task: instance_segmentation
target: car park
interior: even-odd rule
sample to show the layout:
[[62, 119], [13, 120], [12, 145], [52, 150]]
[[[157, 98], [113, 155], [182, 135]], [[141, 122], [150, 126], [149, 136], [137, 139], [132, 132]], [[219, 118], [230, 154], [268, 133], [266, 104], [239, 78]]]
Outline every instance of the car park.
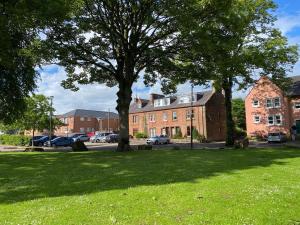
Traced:
[[97, 142], [97, 143], [101, 142], [105, 142], [105, 137], [113, 133], [104, 132], [106, 133], [99, 133], [95, 135], [90, 138], [90, 142], [94, 143]]
[[105, 142], [110, 143], [115, 143], [119, 141], [119, 134], [109, 134], [111, 135], [107, 135], [105, 138]]
[[288, 141], [287, 140], [287, 135], [285, 133], [279, 132], [271, 132], [273, 133], [269, 133], [267, 139], [268, 143], [272, 143], [276, 142], [280, 143]]
[[51, 143], [50, 145], [50, 141], [46, 141], [44, 144], [44, 146], [48, 146], [48, 148], [51, 144], [52, 147], [56, 147], [60, 146], [65, 147], [71, 146], [73, 142], [73, 139], [68, 137], [58, 137], [56, 138], [52, 140], [51, 139]]
[[170, 141], [169, 137], [164, 135], [159, 135], [161, 136], [154, 136], [146, 140], [146, 143], [149, 144], [169, 144], [170, 142]]

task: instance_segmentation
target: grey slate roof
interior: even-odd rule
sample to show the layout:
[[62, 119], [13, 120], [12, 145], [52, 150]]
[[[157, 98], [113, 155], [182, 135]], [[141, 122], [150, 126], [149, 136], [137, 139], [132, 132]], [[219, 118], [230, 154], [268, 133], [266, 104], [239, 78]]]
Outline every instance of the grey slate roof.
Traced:
[[[158, 107], [154, 107], [149, 100], [147, 100], [147, 104], [143, 107], [142, 108], [138, 108], [138, 104], [136, 103], [135, 102], [130, 105], [130, 109], [129, 111], [130, 113], [145, 112], [162, 110], [169, 109], [181, 108], [188, 107], [192, 104], [188, 103], [179, 104], [179, 100], [178, 96], [173, 96], [175, 97], [175, 99], [170, 105]], [[201, 106], [205, 105], [208, 100], [210, 99], [214, 92], [211, 90], [209, 91], [199, 92], [195, 93], [199, 97], [197, 101], [192, 103], [195, 106]]]
[[300, 76], [293, 76], [292, 78], [291, 76], [292, 84], [292, 85], [290, 89], [288, 90], [287, 95], [292, 96], [300, 96]]
[[104, 118], [108, 118], [108, 113], [110, 118], [119, 118], [118, 114], [114, 113], [114, 112], [100, 111], [90, 110], [80, 109], [76, 109], [74, 110], [73, 110], [64, 114], [60, 115], [62, 117], [73, 117], [77, 116], [84, 117]]

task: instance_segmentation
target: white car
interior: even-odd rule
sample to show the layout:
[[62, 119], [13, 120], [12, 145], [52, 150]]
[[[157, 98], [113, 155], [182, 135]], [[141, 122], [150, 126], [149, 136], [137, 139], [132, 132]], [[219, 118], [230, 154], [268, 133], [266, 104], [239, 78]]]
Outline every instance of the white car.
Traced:
[[73, 138], [73, 140], [74, 142], [79, 141], [84, 142], [89, 141], [90, 138], [86, 135], [80, 135], [78, 136]]
[[168, 137], [164, 135], [159, 135], [161, 136], [155, 136], [150, 138], [146, 140], [146, 143], [150, 145], [151, 144], [169, 144], [170, 142], [170, 141], [169, 137]]
[[272, 132], [274, 133], [269, 133], [267, 139], [268, 143], [277, 142], [283, 142], [287, 141], [287, 135], [281, 132]]

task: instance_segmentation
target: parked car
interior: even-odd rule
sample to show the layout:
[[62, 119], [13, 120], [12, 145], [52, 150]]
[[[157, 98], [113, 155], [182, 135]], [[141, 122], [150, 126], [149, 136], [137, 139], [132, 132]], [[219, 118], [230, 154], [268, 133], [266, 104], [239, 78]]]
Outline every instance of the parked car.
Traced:
[[272, 132], [274, 133], [269, 133], [267, 139], [268, 143], [277, 142], [281, 143], [282, 142], [286, 142], [287, 140], [287, 135], [285, 133], [279, 132]]
[[110, 143], [115, 143], [119, 141], [119, 134], [110, 134], [105, 137], [105, 142]]
[[[43, 146], [46, 141], [49, 141], [49, 136], [42, 136], [42, 137], [33, 141], [33, 145], [36, 146]], [[57, 136], [53, 135], [55, 136], [51, 136], [51, 140], [55, 139]]]
[[90, 141], [94, 143], [95, 142], [99, 143], [100, 142], [105, 142], [105, 137], [113, 133], [109, 133], [107, 132], [105, 133], [98, 133], [98, 134], [91, 137], [90, 140]]
[[80, 136], [73, 137], [73, 141], [76, 142], [76, 141], [80, 141], [84, 142], [89, 141], [90, 138], [86, 135], [78, 135]]
[[[64, 147], [71, 146], [72, 142], [73, 144], [73, 139], [68, 137], [58, 137], [52, 140], [51, 141], [51, 146], [53, 147], [62, 146]], [[44, 144], [44, 146], [50, 146], [50, 141], [46, 141]]]
[[161, 136], [155, 136], [148, 139], [146, 141], [147, 144], [169, 144], [170, 142], [170, 141], [169, 137], [168, 137], [164, 135], [159, 135]]
[[39, 136], [35, 136], [29, 140], [29, 145], [32, 145], [32, 139], [34, 141], [47, 136], [43, 135], [37, 135]]

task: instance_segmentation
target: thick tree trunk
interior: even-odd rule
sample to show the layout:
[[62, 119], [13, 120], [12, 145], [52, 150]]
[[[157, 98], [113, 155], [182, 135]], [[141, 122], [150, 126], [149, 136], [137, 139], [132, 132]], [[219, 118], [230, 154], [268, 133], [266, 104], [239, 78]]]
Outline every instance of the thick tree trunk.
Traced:
[[119, 83], [119, 90], [117, 94], [118, 97], [117, 102], [117, 108], [116, 108], [119, 114], [120, 126], [120, 138], [118, 144], [117, 151], [122, 152], [131, 150], [129, 138], [129, 108], [131, 101], [132, 93], [131, 86], [130, 84], [126, 82], [121, 82], [123, 83]]
[[233, 83], [231, 78], [229, 78], [223, 83], [223, 87], [225, 94], [225, 103], [226, 121], [226, 131], [227, 129], [226, 136], [226, 146], [233, 146], [234, 144], [234, 123], [232, 115], [232, 87]]

